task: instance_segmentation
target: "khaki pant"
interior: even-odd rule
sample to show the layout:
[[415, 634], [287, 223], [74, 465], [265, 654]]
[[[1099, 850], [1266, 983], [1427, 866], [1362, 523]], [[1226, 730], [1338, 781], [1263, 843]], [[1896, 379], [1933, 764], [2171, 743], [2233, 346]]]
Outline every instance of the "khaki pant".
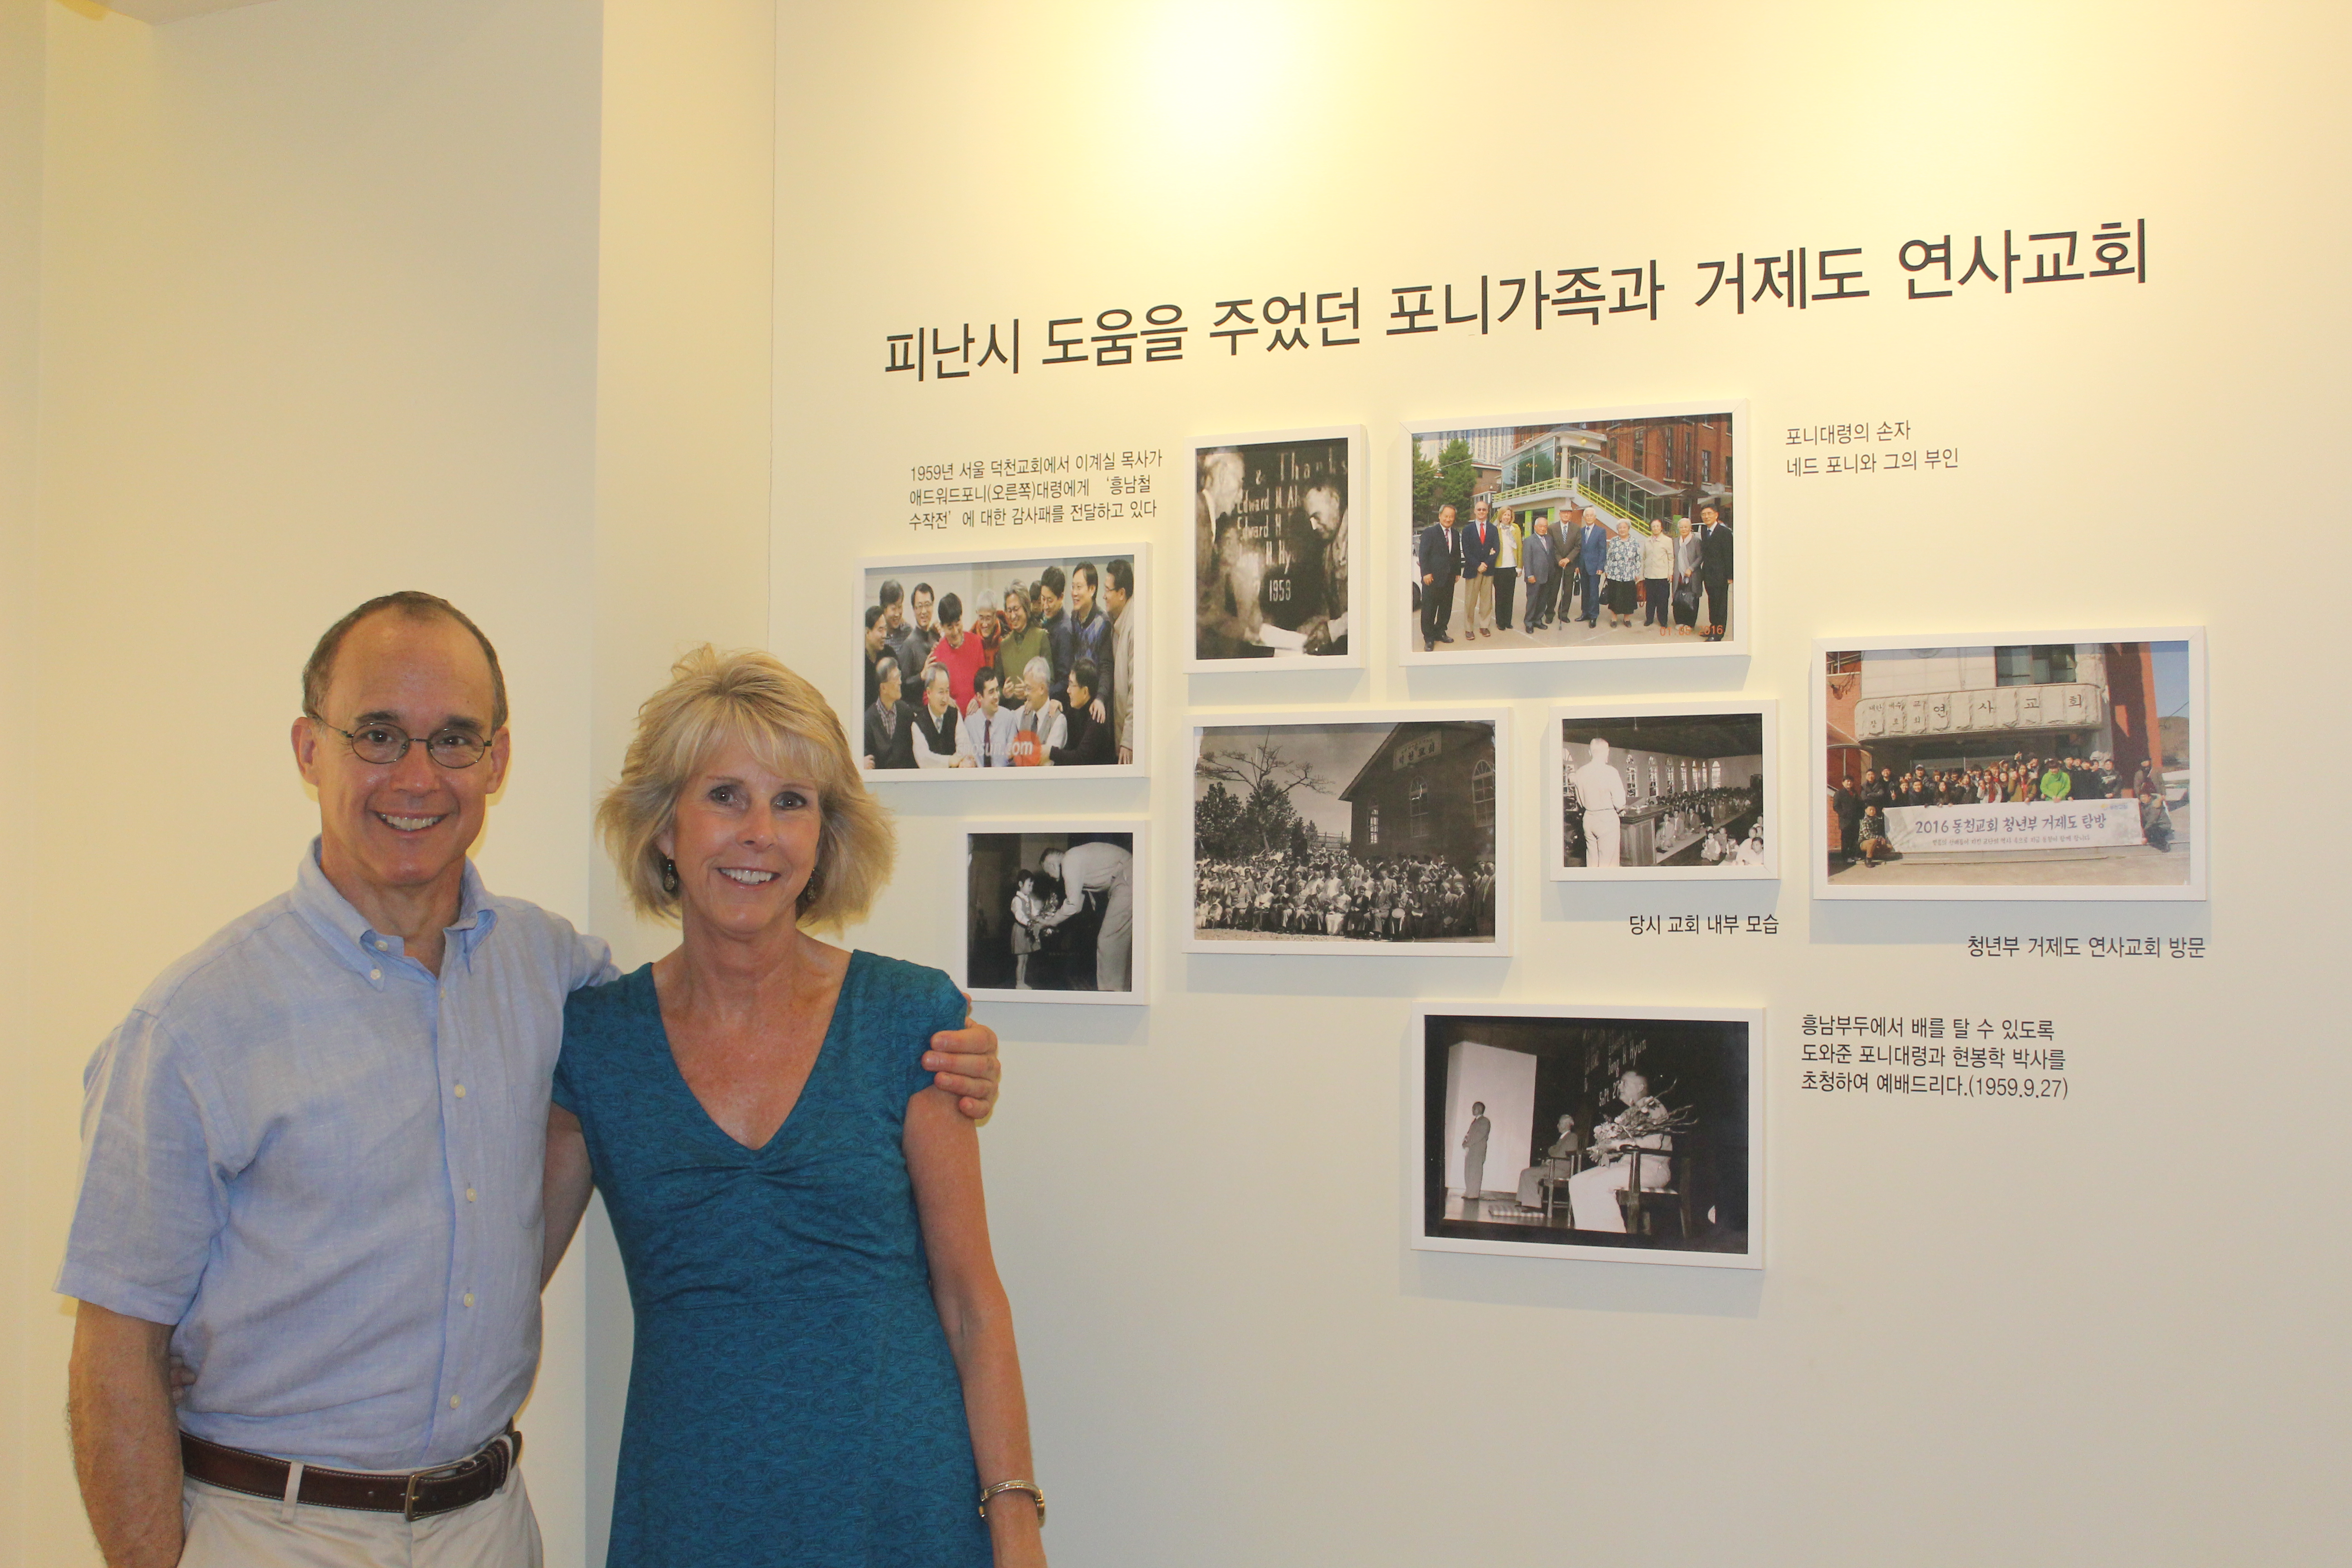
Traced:
[[1465, 579], [1465, 591], [1467, 626], [1471, 635], [1493, 631], [1496, 626], [1495, 584], [1493, 575], [1489, 573]]
[[541, 1568], [541, 1538], [519, 1470], [499, 1492], [461, 1510], [410, 1522], [389, 1513], [283, 1504], [184, 1479], [184, 1547], [179, 1568]]

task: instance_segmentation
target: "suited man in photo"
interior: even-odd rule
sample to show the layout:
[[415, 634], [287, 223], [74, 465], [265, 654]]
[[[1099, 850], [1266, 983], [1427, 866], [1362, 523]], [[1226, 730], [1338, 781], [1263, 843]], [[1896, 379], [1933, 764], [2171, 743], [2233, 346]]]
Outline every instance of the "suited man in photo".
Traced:
[[901, 699], [900, 668], [895, 658], [887, 655], [877, 662], [878, 693], [877, 700], [866, 710], [864, 759], [866, 769], [914, 769], [917, 765], [914, 751], [914, 709]]
[[1584, 524], [1580, 536], [1579, 556], [1579, 581], [1583, 598], [1582, 619], [1589, 627], [1596, 627], [1601, 606], [1606, 557], [1611, 533], [1596, 510], [1587, 508], [1582, 514]]
[[1422, 584], [1422, 629], [1425, 651], [1433, 651], [1437, 643], [1454, 641], [1448, 633], [1454, 586], [1461, 571], [1461, 555], [1454, 506], [1440, 507], [1436, 521], [1423, 531], [1418, 542], [1418, 558]]
[[1734, 565], [1734, 542], [1731, 526], [1717, 504], [1709, 502], [1700, 506], [1700, 577], [1706, 602], [1706, 637], [1707, 641], [1722, 641], [1729, 621], [1729, 592]]
[[1490, 500], [1483, 494], [1475, 500], [1473, 523], [1459, 531], [1461, 568], [1465, 582], [1465, 640], [1492, 636], [1495, 626], [1495, 590], [1493, 577], [1499, 544], [1496, 528], [1490, 516]]
[[1549, 519], [1539, 514], [1522, 549], [1522, 570], [1528, 585], [1522, 629], [1529, 634], [1543, 629], [1552, 619], [1555, 595], [1559, 585], [1559, 568]]

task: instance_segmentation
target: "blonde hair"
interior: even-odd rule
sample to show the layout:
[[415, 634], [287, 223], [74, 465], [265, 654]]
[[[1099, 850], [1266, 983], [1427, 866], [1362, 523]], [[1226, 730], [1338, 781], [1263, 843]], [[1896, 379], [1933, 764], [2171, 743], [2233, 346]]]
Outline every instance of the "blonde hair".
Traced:
[[620, 871], [632, 904], [642, 914], [675, 921], [679, 913], [678, 896], [664, 888], [664, 858], [656, 842], [674, 823], [677, 802], [693, 777], [730, 742], [740, 742], [772, 771], [812, 778], [819, 797], [821, 826], [816, 863], [801, 897], [799, 921], [805, 926], [836, 929], [862, 919], [887, 880], [895, 859], [895, 832], [886, 811], [866, 788], [836, 714], [814, 687], [765, 651], [741, 650], [722, 654], [706, 644], [676, 662], [669, 683], [645, 701], [617, 782], [604, 795], [595, 813], [598, 832]]

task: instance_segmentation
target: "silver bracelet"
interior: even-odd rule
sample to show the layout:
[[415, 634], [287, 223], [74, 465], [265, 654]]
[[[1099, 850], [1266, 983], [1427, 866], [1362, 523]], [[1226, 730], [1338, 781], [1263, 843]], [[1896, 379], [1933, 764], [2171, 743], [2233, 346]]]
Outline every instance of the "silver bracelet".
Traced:
[[983, 1520], [987, 1519], [989, 1503], [999, 1495], [1017, 1491], [1028, 1494], [1034, 1501], [1039, 1523], [1042, 1529], [1045, 1520], [1045, 1500], [1041, 1488], [1034, 1480], [1013, 1479], [994, 1483], [984, 1489], [979, 1500], [978, 1511]]

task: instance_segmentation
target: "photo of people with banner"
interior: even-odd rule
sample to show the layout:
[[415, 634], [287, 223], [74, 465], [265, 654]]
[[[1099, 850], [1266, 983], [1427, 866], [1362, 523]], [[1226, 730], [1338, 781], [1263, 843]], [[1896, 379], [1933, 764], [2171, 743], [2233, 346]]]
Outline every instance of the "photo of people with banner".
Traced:
[[863, 559], [856, 567], [861, 712], [851, 739], [865, 769], [877, 780], [937, 781], [1049, 776], [1032, 770], [1078, 769], [1092, 773], [1141, 773], [1146, 764], [1145, 545], [1128, 543], [1087, 551], [1003, 552], [987, 557], [930, 555]]
[[1819, 897], [2000, 900], [2202, 899], [2205, 871], [2198, 799], [2205, 734], [2202, 630], [2041, 633], [1960, 645], [1880, 639], [1817, 642], [1815, 789], [1822, 844], [1813, 861]]
[[967, 889], [962, 986], [976, 999], [1029, 1002], [1142, 1004], [1147, 996], [1138, 964], [1149, 947], [1139, 937], [1148, 909], [1139, 883], [1145, 872], [1144, 825], [1141, 821], [1086, 821], [1051, 828], [1037, 822], [977, 822], [965, 825]]
[[1431, 1003], [1417, 1011], [1413, 1045], [1420, 1108], [1414, 1246], [1426, 1249], [1753, 1268], [1762, 1267], [1760, 1011], [1727, 1009], [1645, 1010], [1616, 1007]]
[[1504, 760], [1508, 757], [1506, 711], [1481, 710], [1350, 711], [1318, 715], [1204, 717], [1194, 727], [1192, 905], [1188, 950], [1221, 952], [1338, 953], [1507, 952], [1509, 901]]
[[1362, 642], [1351, 595], [1350, 516], [1365, 443], [1361, 427], [1334, 427], [1202, 440], [1192, 448], [1194, 488], [1194, 628], [1185, 664], [1193, 670], [1274, 668], [1313, 660], [1329, 668], [1362, 665]]
[[1768, 700], [1564, 705], [1554, 709], [1549, 784], [1559, 805], [1550, 873], [1554, 879], [1705, 880], [1776, 878], [1779, 874], [1775, 787], [1778, 773], [1775, 704]]
[[1409, 516], [1396, 541], [1411, 631], [1402, 659], [1410, 664], [1744, 652], [1746, 625], [1737, 482], [1745, 462], [1745, 404], [1717, 402], [1409, 424], [1401, 490]]

